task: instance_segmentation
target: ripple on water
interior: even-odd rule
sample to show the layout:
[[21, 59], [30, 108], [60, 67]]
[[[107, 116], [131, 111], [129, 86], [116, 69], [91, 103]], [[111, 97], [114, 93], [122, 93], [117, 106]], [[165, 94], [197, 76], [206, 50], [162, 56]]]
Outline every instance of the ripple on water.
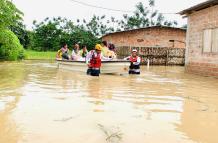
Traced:
[[[143, 66], [141, 76], [132, 76], [126, 75], [122, 76], [112, 75], [102, 75], [98, 78], [94, 78], [81, 73], [76, 73], [57, 69], [55, 63], [26, 61], [24, 64], [10, 64], [10, 66], [0, 66], [0, 82], [5, 84], [0, 84], [0, 121], [1, 119], [0, 131], [9, 127], [19, 128], [20, 130], [4, 135], [12, 138], [20, 134], [26, 142], [39, 143], [37, 142], [69, 143], [69, 141], [76, 142], [85, 142], [89, 143], [106, 142], [106, 138], [101, 127], [109, 128], [116, 126], [123, 135], [121, 142], [129, 143], [136, 142], [149, 142], [162, 143], [164, 138], [165, 142], [169, 143], [180, 142], [188, 143], [199, 142], [210, 142], [210, 139], [215, 139], [213, 132], [218, 131], [216, 124], [218, 119], [217, 113], [218, 109], [218, 95], [217, 90], [218, 84], [217, 80], [184, 74], [183, 68], [177, 67], [152, 67], [147, 71]], [[16, 142], [23, 143], [23, 139]], [[14, 98], [23, 96], [17, 100]], [[0, 142], [2, 137], [0, 133]], [[101, 129], [98, 128], [100, 123]], [[8, 76], [2, 76], [3, 74]], [[11, 121], [14, 121], [13, 125]]]

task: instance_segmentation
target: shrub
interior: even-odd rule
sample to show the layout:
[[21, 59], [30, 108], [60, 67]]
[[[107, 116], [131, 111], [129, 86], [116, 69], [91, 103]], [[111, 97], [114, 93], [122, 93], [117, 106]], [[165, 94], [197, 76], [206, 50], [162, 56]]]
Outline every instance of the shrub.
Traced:
[[22, 46], [19, 41], [19, 40], [15, 34], [9, 30], [5, 29], [0, 29], [0, 58], [6, 60], [15, 60], [24, 59], [25, 55], [24, 54], [24, 50]]

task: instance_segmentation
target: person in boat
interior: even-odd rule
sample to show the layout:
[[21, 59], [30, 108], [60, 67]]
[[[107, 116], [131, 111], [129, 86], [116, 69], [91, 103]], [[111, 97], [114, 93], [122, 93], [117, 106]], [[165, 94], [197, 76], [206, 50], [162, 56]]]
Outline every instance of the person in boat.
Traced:
[[135, 49], [133, 49], [132, 52], [131, 56], [130, 56], [126, 58], [125, 59], [125, 60], [129, 60], [130, 62], [129, 70], [129, 74], [140, 74], [140, 67], [141, 59], [137, 54], [137, 50]]
[[107, 41], [102, 41], [101, 45], [102, 47], [102, 52], [103, 56], [108, 57], [108, 53], [109, 49], [108, 50], [108, 45]]
[[57, 54], [56, 55], [56, 59], [62, 59], [62, 54], [61, 50], [58, 50]]
[[73, 51], [72, 49], [71, 59], [74, 60], [79, 60], [80, 58], [80, 48], [79, 44], [76, 43], [74, 46]]
[[117, 58], [116, 49], [114, 44], [110, 43], [108, 47], [109, 48], [109, 52], [108, 53], [109, 57], [113, 57], [111, 58], [116, 59]]
[[88, 53], [87, 46], [85, 45], [83, 45], [82, 48], [79, 53], [82, 58], [86, 58], [86, 57]]
[[63, 44], [62, 48], [59, 50], [58, 51], [56, 57], [58, 59], [62, 59], [69, 60], [69, 51], [68, 46], [65, 42], [65, 44]]
[[111, 51], [115, 52], [116, 48], [115, 50], [115, 45], [111, 43], [110, 43], [108, 47], [110, 51]]
[[102, 60], [111, 60], [111, 58], [104, 57], [102, 53], [102, 46], [99, 44], [98, 43], [95, 47], [95, 50], [91, 50], [87, 55], [86, 58], [86, 62], [88, 66], [87, 74], [93, 76], [99, 76], [100, 72], [101, 64]]
[[110, 50], [109, 50], [107, 41], [102, 41], [102, 50], [103, 56], [109, 58], [116, 59], [116, 55], [114, 51]]

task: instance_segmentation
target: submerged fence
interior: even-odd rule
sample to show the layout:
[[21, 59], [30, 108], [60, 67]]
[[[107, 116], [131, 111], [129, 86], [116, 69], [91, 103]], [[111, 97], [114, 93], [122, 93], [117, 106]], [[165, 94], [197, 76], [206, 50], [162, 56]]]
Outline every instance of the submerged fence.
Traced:
[[148, 58], [149, 60], [151, 65], [179, 65], [183, 66], [185, 63], [185, 49], [181, 48], [177, 48], [159, 47], [132, 47], [125, 46], [121, 47], [116, 47], [117, 51], [118, 58], [123, 58], [129, 56], [131, 52], [131, 49], [137, 49], [139, 54], [142, 59], [142, 64], [147, 64]]

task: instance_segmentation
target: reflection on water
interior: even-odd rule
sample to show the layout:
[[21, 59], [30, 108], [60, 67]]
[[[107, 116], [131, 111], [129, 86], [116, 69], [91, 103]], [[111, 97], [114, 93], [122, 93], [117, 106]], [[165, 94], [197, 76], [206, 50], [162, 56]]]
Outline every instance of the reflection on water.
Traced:
[[125, 75], [121, 76], [113, 75], [103, 75], [99, 78], [87, 76], [83, 73], [75, 73], [57, 69], [55, 63], [51, 63], [38, 61], [26, 61], [18, 63], [0, 63], [0, 143], [76, 143], [80, 142], [91, 143], [105, 143], [109, 142], [136, 143], [148, 142], [155, 143], [163, 143], [163, 138], [165, 143], [173, 143], [177, 142], [188, 143], [202, 142], [203, 143], [218, 143], [218, 138], [217, 134], [218, 130], [218, 80], [216, 79], [184, 74], [184, 67], [152, 67], [148, 70], [142, 68], [142, 75], [138, 76], [133, 76]]
[[21, 96], [20, 92], [20, 88], [22, 88], [23, 84], [26, 75], [25, 68], [24, 64], [20, 63], [21, 64], [5, 63], [4, 64], [0, 64], [0, 143], [14, 143], [18, 142], [21, 138], [21, 134], [19, 131], [19, 127], [14, 119], [11, 114], [16, 108], [16, 106], [19, 102]]

